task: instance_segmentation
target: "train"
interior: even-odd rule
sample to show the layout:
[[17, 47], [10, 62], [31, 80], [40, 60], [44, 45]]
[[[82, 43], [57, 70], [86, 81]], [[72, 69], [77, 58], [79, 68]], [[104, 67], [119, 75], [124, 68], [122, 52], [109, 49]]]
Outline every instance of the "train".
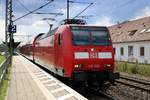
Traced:
[[114, 51], [112, 45], [112, 43], [109, 30], [104, 26], [93, 26], [87, 25], [82, 21], [76, 21], [71, 23], [71, 20], [70, 23], [65, 23], [60, 25], [59, 27], [55, 28], [47, 33], [41, 33], [34, 38], [33, 42], [27, 44], [20, 47], [20, 53], [36, 63], [41, 65], [53, 73], [63, 78], [67, 78], [72, 80], [81, 81], [85, 81], [89, 83], [95, 81], [99, 83], [108, 82], [114, 83], [115, 79], [119, 78], [119, 73], [114, 72]]

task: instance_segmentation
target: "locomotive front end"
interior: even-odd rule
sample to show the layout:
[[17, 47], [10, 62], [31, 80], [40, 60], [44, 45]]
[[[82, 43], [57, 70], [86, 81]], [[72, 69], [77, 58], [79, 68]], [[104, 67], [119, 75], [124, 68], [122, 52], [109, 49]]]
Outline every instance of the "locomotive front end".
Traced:
[[74, 55], [73, 58], [74, 59], [73, 64], [74, 67], [73, 72], [73, 78], [76, 80], [81, 80], [85, 81], [85, 80], [89, 81], [93, 80], [97, 80], [100, 82], [106, 81], [110, 81], [112, 82], [118, 77], [118, 73], [114, 73], [114, 54], [111, 40], [109, 32], [107, 28], [105, 27], [84, 26], [72, 26], [71, 28], [72, 36], [73, 54]]

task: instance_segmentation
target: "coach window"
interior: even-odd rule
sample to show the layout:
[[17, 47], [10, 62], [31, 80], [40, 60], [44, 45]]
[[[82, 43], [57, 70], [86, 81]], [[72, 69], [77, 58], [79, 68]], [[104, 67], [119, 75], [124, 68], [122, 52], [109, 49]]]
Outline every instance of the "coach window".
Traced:
[[58, 36], [58, 45], [61, 45], [62, 41], [62, 38], [60, 33]]
[[140, 47], [140, 56], [144, 56], [144, 47]]

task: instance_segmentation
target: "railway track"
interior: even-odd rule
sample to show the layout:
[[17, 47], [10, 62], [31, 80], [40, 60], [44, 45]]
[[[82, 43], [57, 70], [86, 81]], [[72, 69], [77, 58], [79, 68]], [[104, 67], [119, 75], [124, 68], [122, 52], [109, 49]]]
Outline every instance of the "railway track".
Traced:
[[79, 84], [81, 85], [70, 86], [79, 93], [81, 94], [89, 100], [120, 100], [114, 96], [112, 96], [112, 95], [107, 93], [105, 90], [106, 89], [100, 89], [94, 86], [90, 87], [92, 86], [87, 86], [83, 85]]
[[121, 75], [119, 80], [116, 80], [116, 82], [127, 86], [132, 87], [136, 89], [137, 89], [150, 93], [150, 82], [143, 80], [131, 77], [125, 75]]
[[96, 94], [103, 95], [105, 97], [106, 97], [107, 100], [119, 100], [119, 99], [111, 95], [104, 91], [100, 89], [92, 88], [89, 89], [92, 90], [96, 92], [98, 93]]

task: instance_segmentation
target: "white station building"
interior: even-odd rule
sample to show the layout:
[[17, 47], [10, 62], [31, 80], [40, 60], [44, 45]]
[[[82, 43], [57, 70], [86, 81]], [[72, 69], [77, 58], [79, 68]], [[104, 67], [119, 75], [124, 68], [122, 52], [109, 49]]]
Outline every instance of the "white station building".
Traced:
[[111, 36], [113, 44], [115, 55], [115, 60], [118, 61], [122, 61], [135, 62], [137, 61], [139, 63], [150, 64], [150, 17], [146, 17], [144, 18], [138, 19], [136, 20], [128, 21], [121, 23], [109, 27], [109, 31], [111, 32]]

